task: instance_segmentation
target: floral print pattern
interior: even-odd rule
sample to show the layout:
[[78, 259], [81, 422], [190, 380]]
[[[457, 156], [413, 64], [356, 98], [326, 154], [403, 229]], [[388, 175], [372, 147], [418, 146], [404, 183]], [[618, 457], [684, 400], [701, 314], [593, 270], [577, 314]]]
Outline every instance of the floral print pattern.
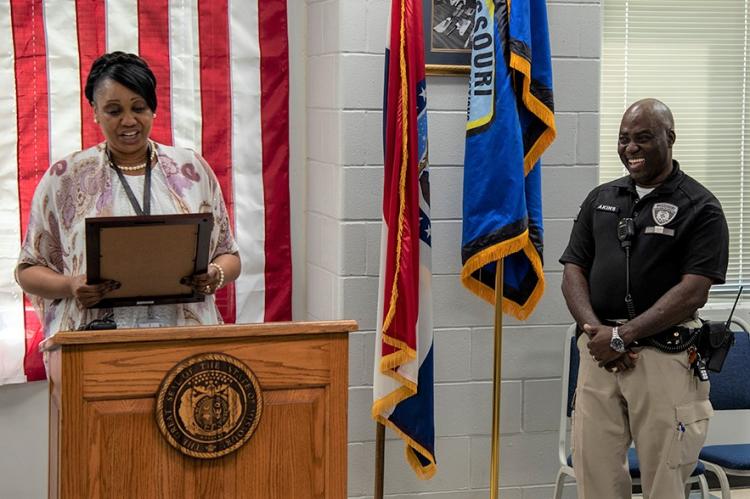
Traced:
[[[110, 168], [104, 143], [85, 150], [77, 152], [53, 164], [39, 182], [33, 199], [27, 232], [18, 262], [20, 264], [45, 266], [65, 275], [85, 274], [85, 218], [92, 217], [133, 215], [132, 207], [128, 204], [116, 173]], [[238, 252], [238, 247], [231, 233], [228, 216], [217, 179], [207, 163], [194, 151], [157, 144], [157, 162], [152, 173], [152, 207], [157, 206], [157, 214], [213, 212], [214, 224], [210, 245], [210, 260], [221, 254]], [[74, 299], [50, 300], [30, 296], [38, 315], [42, 320], [46, 337], [60, 330], [77, 329], [94, 319], [102, 317], [111, 311], [107, 309], [80, 309]], [[162, 307], [176, 307], [176, 325], [199, 324], [213, 324], [221, 322], [212, 294], [203, 302], [169, 305]]]

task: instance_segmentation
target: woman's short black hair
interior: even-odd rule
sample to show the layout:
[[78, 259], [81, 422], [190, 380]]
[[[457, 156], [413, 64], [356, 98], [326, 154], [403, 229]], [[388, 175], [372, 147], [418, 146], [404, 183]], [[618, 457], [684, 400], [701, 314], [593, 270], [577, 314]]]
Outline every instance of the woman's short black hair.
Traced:
[[88, 76], [85, 88], [85, 95], [88, 101], [93, 104], [95, 90], [99, 84], [107, 79], [111, 79], [121, 84], [144, 98], [151, 111], [155, 112], [157, 107], [156, 86], [156, 80], [154, 75], [145, 60], [136, 55], [119, 51], [115, 51], [101, 56], [94, 61]]

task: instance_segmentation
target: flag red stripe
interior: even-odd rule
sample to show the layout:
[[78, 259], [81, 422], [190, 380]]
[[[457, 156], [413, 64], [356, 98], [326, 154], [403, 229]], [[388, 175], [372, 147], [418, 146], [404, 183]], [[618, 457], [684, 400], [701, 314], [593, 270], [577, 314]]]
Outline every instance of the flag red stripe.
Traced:
[[[42, 0], [11, 0], [11, 21], [13, 34], [17, 117], [17, 139], [18, 183], [22, 239], [25, 234], [28, 223], [31, 201], [37, 183], [49, 166], [48, 83], [46, 69], [46, 50]], [[24, 360], [24, 370], [28, 380], [45, 379], [44, 367], [39, 361], [40, 357], [35, 347], [41, 339], [41, 329], [40, 324], [29, 301], [24, 299], [26, 352]]]
[[[228, 0], [214, 0], [209, 2], [198, 2], [198, 18], [200, 50], [201, 107], [203, 119], [202, 133], [203, 155], [214, 171], [220, 183], [231, 222], [234, 226], [234, 211], [232, 172], [232, 123], [229, 31]], [[217, 303], [225, 322], [234, 323], [236, 318], [234, 286], [229, 285], [217, 294]]]
[[[418, 149], [416, 123], [416, 88], [417, 78], [414, 65], [408, 63], [405, 83], [401, 73], [401, 34], [397, 24], [402, 20], [401, 2], [393, 2], [391, 16], [392, 22], [388, 79], [384, 196], [383, 201], [384, 220], [388, 227], [388, 233], [384, 282], [384, 317], [391, 307], [393, 292], [398, 293], [392, 320], [384, 335], [397, 339], [412, 348], [416, 349], [416, 328], [419, 298], [419, 246]], [[383, 356], [388, 355], [399, 349], [384, 342], [382, 346]], [[403, 56], [414, 61], [415, 54], [409, 53], [411, 47], [407, 46]], [[399, 234], [399, 223], [403, 195], [403, 225]], [[406, 169], [403, 187], [401, 183], [402, 168]], [[405, 164], [403, 146], [405, 140], [407, 144]], [[403, 22], [409, 22], [411, 18], [407, 14]], [[406, 114], [404, 115], [403, 103], [406, 99]], [[411, 32], [413, 28], [407, 26], [407, 31]], [[395, 280], [396, 290], [392, 289]]]
[[169, 22], [169, 0], [138, 0], [139, 55], [145, 59], [154, 73], [157, 83], [158, 117], [154, 122], [151, 134], [152, 139], [163, 144], [172, 145], [173, 141], [171, 118], [171, 92]]
[[85, 149], [102, 142], [104, 138], [100, 128], [93, 120], [93, 110], [84, 93], [85, 86], [87, 77], [92, 64], [96, 58], [105, 53], [106, 49], [105, 5], [103, 0], [76, 0], [76, 15], [79, 57], [80, 80], [81, 90], [81, 122], [82, 148]]
[[288, 165], [289, 161], [289, 144], [288, 140], [289, 120], [289, 71], [287, 9], [286, 2], [259, 2], [258, 36], [261, 50], [261, 108], [263, 168], [265, 211], [265, 253], [266, 257], [265, 278], [265, 321], [291, 320], [291, 256]]

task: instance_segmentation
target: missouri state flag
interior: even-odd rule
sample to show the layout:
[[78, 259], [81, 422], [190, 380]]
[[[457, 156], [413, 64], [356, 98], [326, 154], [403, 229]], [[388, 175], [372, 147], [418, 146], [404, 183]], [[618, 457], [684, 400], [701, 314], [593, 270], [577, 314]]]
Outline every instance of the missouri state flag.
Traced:
[[240, 249], [242, 275], [216, 297], [225, 322], [258, 322], [291, 319], [291, 267], [288, 164], [289, 156], [289, 82], [287, 0], [147, 0], [11, 0], [0, 5], [0, 99], [0, 191], [3, 201], [0, 211], [0, 384], [42, 379], [45, 373], [37, 347], [43, 335], [31, 305], [26, 304], [13, 276], [35, 186], [50, 164], [63, 156], [104, 141], [83, 91], [91, 63], [103, 53], [118, 50], [135, 53], [146, 59], [156, 76], [159, 108], [150, 137], [159, 142], [194, 149], [206, 158], [219, 179]]
[[425, 71], [423, 49], [422, 0], [392, 0], [390, 12], [390, 31], [385, 58], [384, 128], [384, 179], [379, 298], [375, 349], [373, 418], [394, 431], [405, 441], [406, 457], [418, 477], [425, 479], [433, 476], [436, 471], [434, 448], [433, 387], [433, 342], [430, 286], [431, 282], [431, 241], [429, 179], [427, 156], [427, 125]]
[[544, 292], [544, 277], [542, 267], [543, 233], [541, 193], [541, 166], [539, 158], [555, 137], [551, 65], [545, 0], [477, 0], [472, 48], [464, 170], [462, 257], [462, 282], [471, 291], [491, 303], [495, 302], [495, 277], [497, 261], [504, 259], [502, 306], [504, 311], [520, 319], [528, 318]]

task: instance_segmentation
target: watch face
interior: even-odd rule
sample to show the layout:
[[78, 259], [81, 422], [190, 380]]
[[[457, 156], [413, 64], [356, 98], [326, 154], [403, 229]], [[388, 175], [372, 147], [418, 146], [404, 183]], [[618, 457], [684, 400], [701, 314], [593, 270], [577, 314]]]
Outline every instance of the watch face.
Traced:
[[625, 346], [623, 341], [621, 338], [617, 337], [613, 337], [611, 340], [610, 345], [612, 349], [618, 352], [622, 352], [625, 350]]

